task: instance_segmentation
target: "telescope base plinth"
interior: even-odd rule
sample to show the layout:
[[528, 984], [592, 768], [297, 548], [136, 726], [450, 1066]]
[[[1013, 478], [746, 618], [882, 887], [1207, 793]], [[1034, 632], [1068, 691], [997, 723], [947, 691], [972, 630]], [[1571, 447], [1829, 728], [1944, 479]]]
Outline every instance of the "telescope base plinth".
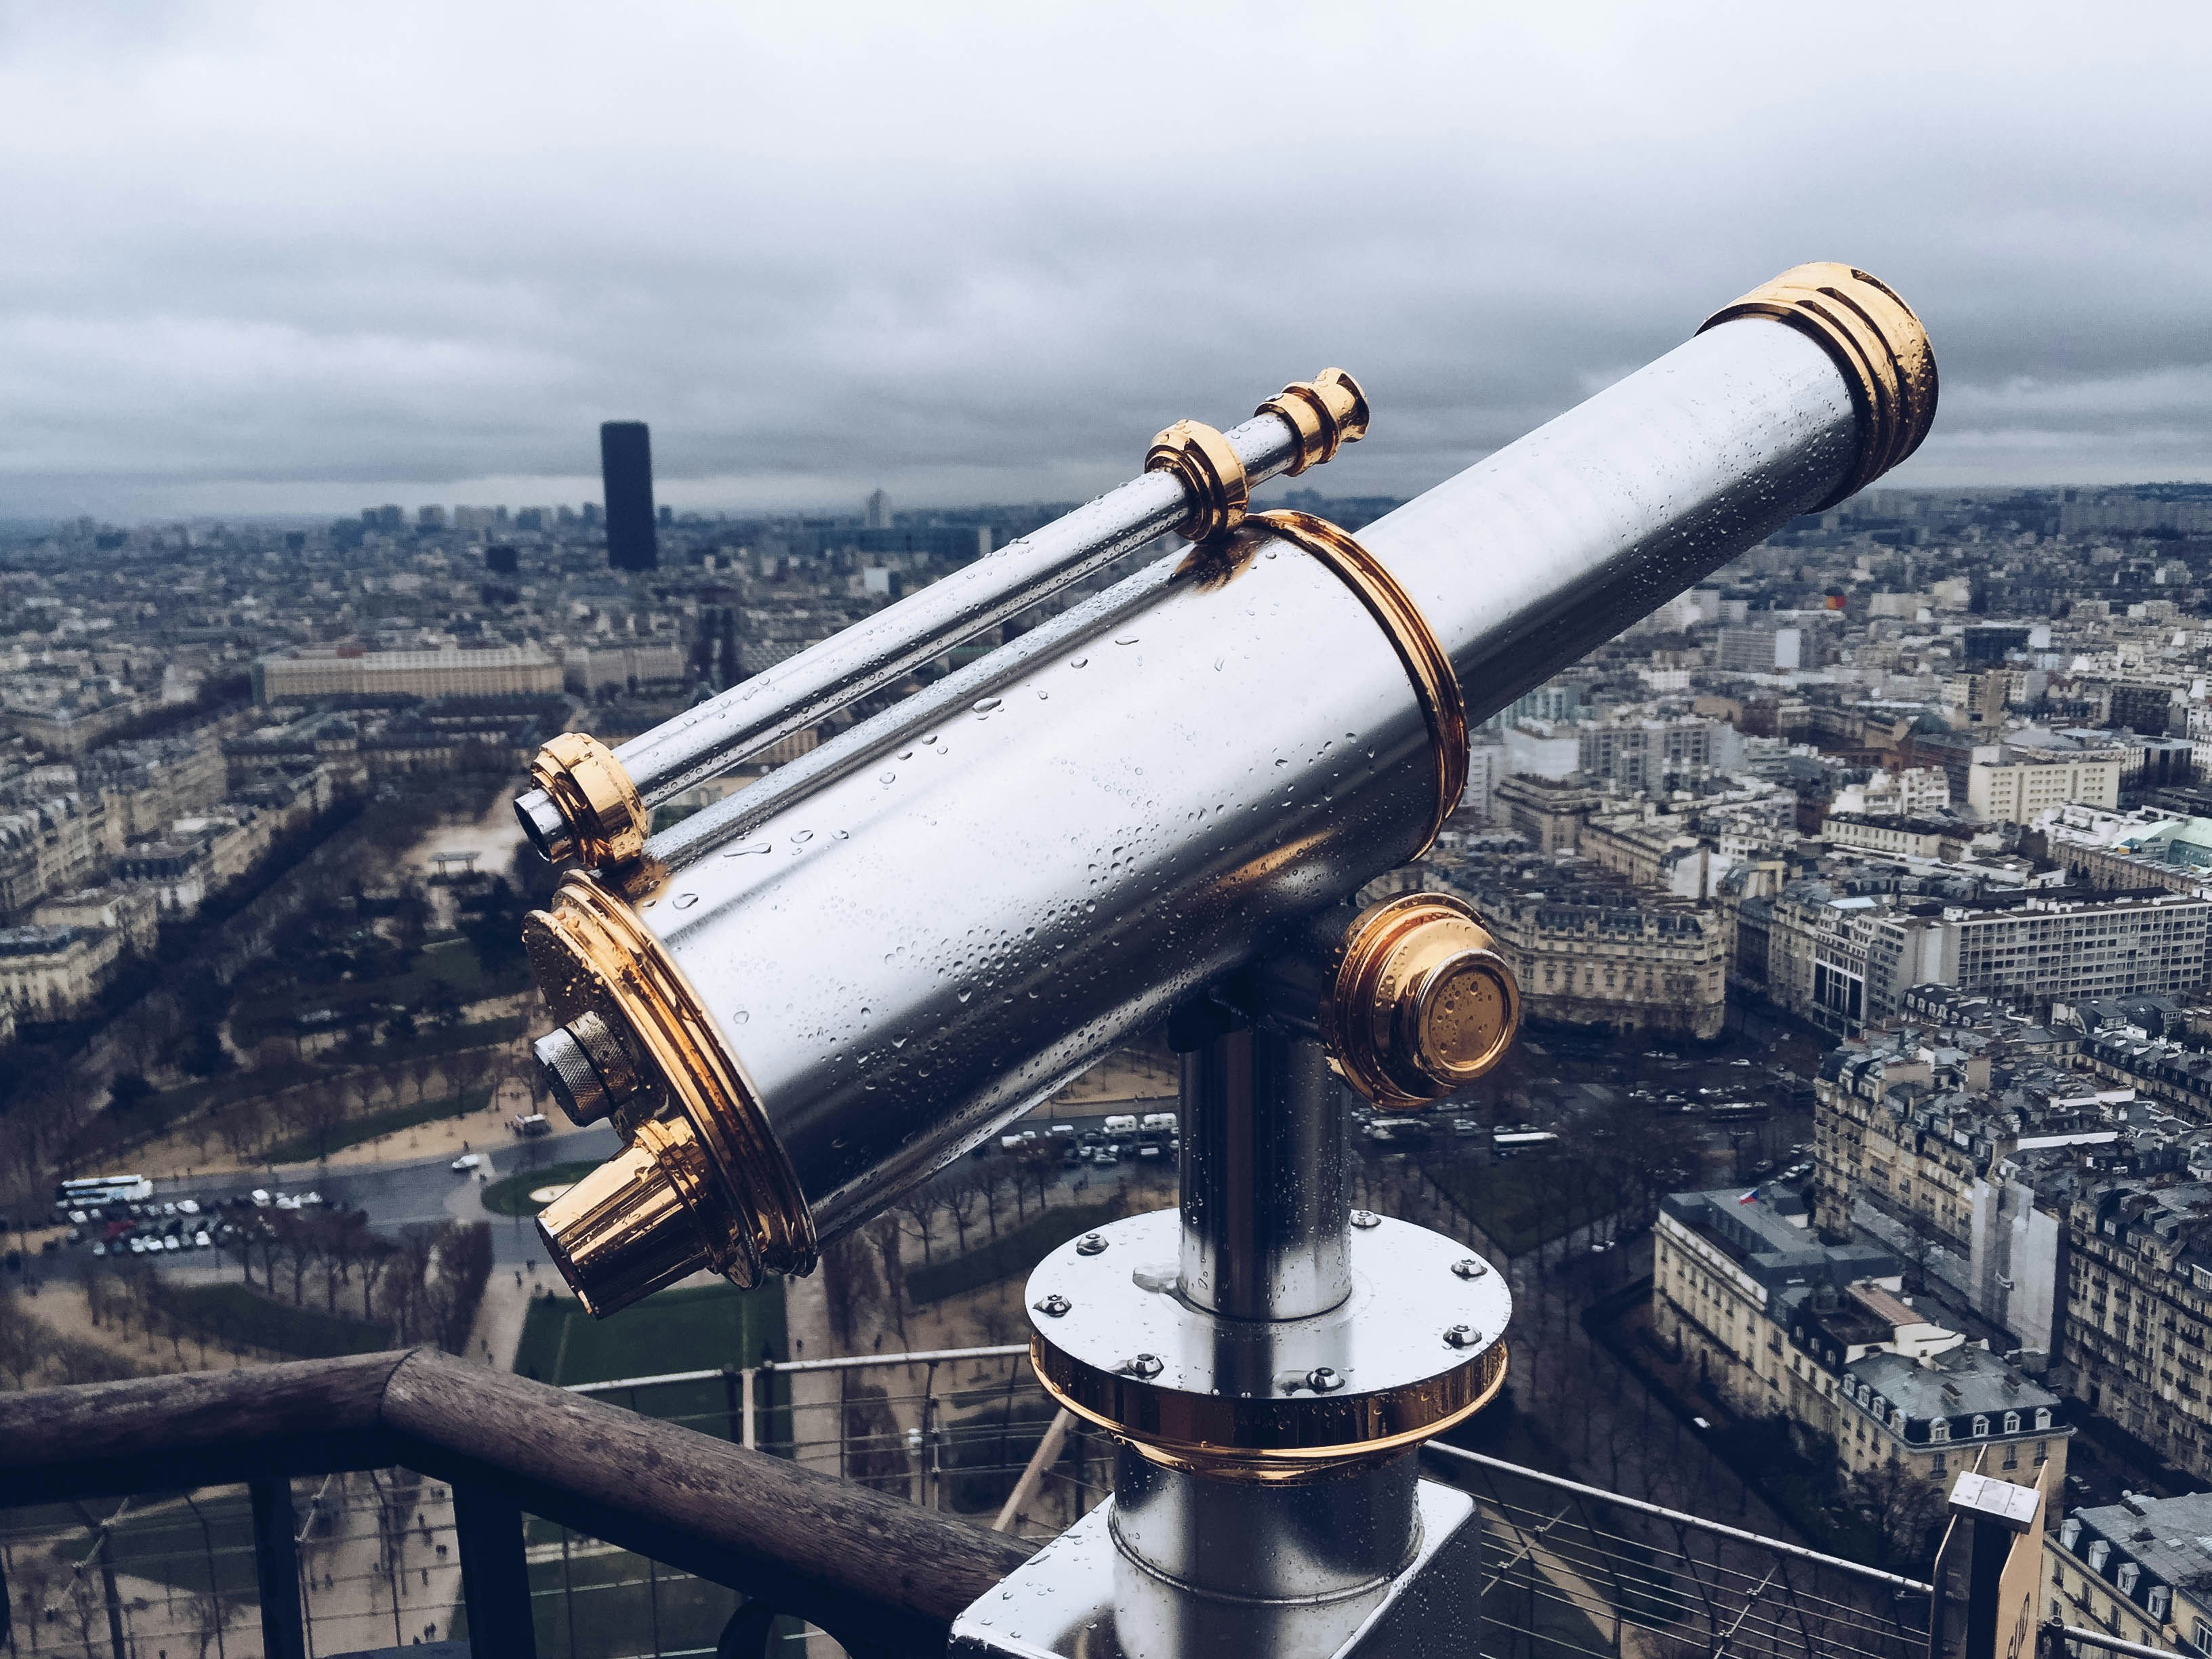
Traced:
[[1115, 1543], [1112, 1499], [1071, 1528], [964, 1612], [953, 1625], [948, 1659], [1194, 1659], [1194, 1656], [1232, 1653], [1256, 1659], [1457, 1659], [1479, 1648], [1480, 1523], [1469, 1497], [1440, 1483], [1422, 1480], [1416, 1492], [1421, 1539], [1411, 1559], [1399, 1572], [1348, 1595], [1302, 1599], [1216, 1596], [1146, 1570]]

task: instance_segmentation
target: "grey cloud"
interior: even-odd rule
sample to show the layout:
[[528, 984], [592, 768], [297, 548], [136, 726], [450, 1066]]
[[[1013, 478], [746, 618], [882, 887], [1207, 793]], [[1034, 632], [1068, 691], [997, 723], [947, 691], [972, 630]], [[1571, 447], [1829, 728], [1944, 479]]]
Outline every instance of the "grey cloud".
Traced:
[[1342, 362], [1375, 395], [1376, 434], [1333, 465], [1325, 489], [1407, 491], [1435, 480], [1679, 341], [1718, 303], [1802, 258], [1845, 257], [1891, 280], [1927, 318], [1945, 371], [1943, 419], [1900, 482], [2037, 482], [2207, 476], [2212, 443], [2202, 76], [2212, 26], [2182, 7], [2129, 14], [2094, 31], [2063, 14], [2005, 9], [2001, 29], [1905, 10], [1858, 18], [1855, 38], [1911, 40], [1916, 52], [1879, 60], [1840, 48], [1814, 13], [1747, 39], [1729, 12], [1580, 9], [1558, 21], [1447, 8], [1351, 17], [1264, 9], [861, 11], [806, 19], [735, 11], [485, 5], [349, 12], [295, 7], [91, 10], [73, 21], [0, 10], [0, 216], [25, 233], [0, 239], [0, 512], [345, 510], [369, 499], [549, 501], [592, 493], [596, 422], [614, 415], [652, 420], [663, 496], [685, 505], [848, 502], [880, 482], [902, 501], [1067, 497], [1124, 477], [1155, 428], [1183, 413], [1226, 422], [1283, 380]]

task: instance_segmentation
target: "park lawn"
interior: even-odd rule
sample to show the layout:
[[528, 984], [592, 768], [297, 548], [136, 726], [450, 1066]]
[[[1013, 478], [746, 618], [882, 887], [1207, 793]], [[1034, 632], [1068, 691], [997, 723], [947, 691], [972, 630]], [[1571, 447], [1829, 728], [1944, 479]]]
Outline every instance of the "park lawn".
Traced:
[[400, 1131], [481, 1110], [490, 1103], [490, 1093], [482, 1091], [428, 1100], [384, 1109], [334, 1125], [325, 1138], [310, 1130], [278, 1142], [265, 1149], [258, 1161], [272, 1164], [311, 1160]]
[[480, 1200], [487, 1209], [501, 1215], [535, 1218], [544, 1206], [530, 1197], [532, 1192], [545, 1188], [574, 1184], [599, 1167], [598, 1161], [564, 1162], [505, 1177], [487, 1186], [480, 1194]]
[[[758, 1364], [764, 1346], [779, 1358], [787, 1355], [783, 1286], [779, 1278], [750, 1291], [724, 1285], [661, 1292], [604, 1320], [595, 1320], [572, 1297], [558, 1294], [532, 1300], [514, 1364], [517, 1373], [560, 1385]], [[655, 1408], [651, 1415], [672, 1414]]]
[[457, 937], [425, 945], [408, 970], [382, 978], [316, 983], [292, 981], [240, 997], [230, 1013], [234, 1037], [245, 1046], [268, 1036], [291, 1036], [302, 1007], [326, 1007], [335, 1010], [372, 1005], [412, 1008], [421, 1006], [432, 983], [443, 981], [465, 1003], [527, 988], [530, 983], [526, 965], [520, 963], [497, 972], [487, 969], [470, 940]]

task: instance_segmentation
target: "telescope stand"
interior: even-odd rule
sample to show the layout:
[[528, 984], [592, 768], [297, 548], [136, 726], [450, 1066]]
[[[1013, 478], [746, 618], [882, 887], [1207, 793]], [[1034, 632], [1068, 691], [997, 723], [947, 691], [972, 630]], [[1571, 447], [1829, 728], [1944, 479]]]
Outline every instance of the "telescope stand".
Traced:
[[1503, 1382], [1509, 1297], [1498, 1275], [1452, 1239], [1348, 1206], [1344, 1092], [1309, 1018], [1320, 1000], [1254, 983], [1185, 1007], [1170, 1024], [1182, 1060], [1181, 1207], [1126, 1218], [1061, 1248], [1039, 1266], [1027, 1287], [1038, 1377], [1064, 1407], [1121, 1440], [1114, 1495], [961, 1615], [948, 1651], [963, 1658], [1187, 1659], [1231, 1652], [1267, 1659], [1423, 1659], [1474, 1652], [1480, 1626], [1479, 1524], [1465, 1494], [1418, 1477], [1417, 1444], [1484, 1404]]

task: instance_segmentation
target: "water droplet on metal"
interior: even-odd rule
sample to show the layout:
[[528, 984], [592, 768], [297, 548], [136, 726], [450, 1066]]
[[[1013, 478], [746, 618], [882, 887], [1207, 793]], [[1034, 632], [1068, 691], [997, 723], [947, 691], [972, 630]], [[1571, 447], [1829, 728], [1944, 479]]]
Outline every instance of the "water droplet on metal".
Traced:
[[794, 843], [804, 843], [813, 839], [813, 831], [803, 830], [793, 833], [791, 838]]
[[763, 854], [772, 851], [772, 843], [764, 841], [734, 845], [726, 849], [723, 855], [726, 859], [748, 854]]
[[749, 1021], [750, 1015], [747, 1010], [740, 1008], [733, 1012], [732, 1018], [734, 1024], [742, 1025]]
[[1079, 670], [1087, 665], [1087, 657], [1079, 657], [1071, 660], [1069, 667]]
[[695, 892], [685, 892], [677, 896], [673, 901], [673, 907], [681, 909], [690, 908], [697, 902], [698, 895]]
[[971, 706], [974, 711], [979, 714], [987, 714], [1000, 707], [1001, 699], [994, 696], [981, 698], [975, 701]]
[[885, 785], [894, 782], [896, 775], [895, 771], [886, 770], [879, 774], [879, 782]]

